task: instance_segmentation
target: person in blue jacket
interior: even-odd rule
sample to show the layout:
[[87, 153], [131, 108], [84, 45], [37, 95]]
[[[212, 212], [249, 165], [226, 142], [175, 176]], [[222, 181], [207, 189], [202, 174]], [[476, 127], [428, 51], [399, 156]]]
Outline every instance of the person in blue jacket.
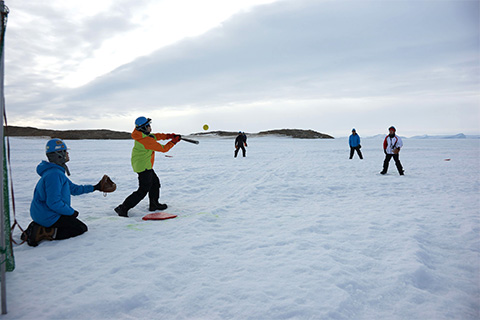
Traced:
[[350, 151], [350, 155], [349, 159], [352, 159], [354, 154], [354, 151], [356, 151], [360, 159], [363, 159], [363, 156], [360, 150], [361, 147], [360, 142], [360, 136], [356, 133], [356, 129], [354, 127], [352, 130], [352, 133], [349, 138]]
[[100, 182], [96, 185], [77, 185], [72, 182], [67, 177], [70, 173], [66, 164], [69, 160], [69, 156], [66, 145], [61, 139], [50, 139], [46, 145], [46, 154], [48, 162], [43, 160], [37, 167], [36, 171], [41, 177], [36, 186], [30, 208], [30, 215], [33, 220], [28, 227], [22, 237], [31, 246], [37, 246], [40, 241], [45, 240], [59, 240], [77, 236], [82, 234], [88, 230], [87, 226], [77, 218], [79, 213], [71, 207], [71, 195], [79, 195], [92, 192], [96, 190], [100, 190]]

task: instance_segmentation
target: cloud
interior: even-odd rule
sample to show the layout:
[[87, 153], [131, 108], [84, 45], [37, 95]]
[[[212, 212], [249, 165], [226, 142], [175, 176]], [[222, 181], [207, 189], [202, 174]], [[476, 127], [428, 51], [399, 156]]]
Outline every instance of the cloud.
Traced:
[[[6, 75], [7, 97], [14, 105], [16, 111], [27, 112], [48, 106], [49, 102], [66, 93], [58, 84], [67, 72], [78, 67], [79, 62], [93, 55], [94, 53], [106, 39], [135, 26], [130, 21], [122, 18], [121, 11], [128, 10], [127, 1], [118, 2], [110, 8], [109, 14], [100, 13], [85, 17], [79, 20], [65, 14], [61, 5], [52, 1], [52, 5], [48, 6], [41, 2], [16, 2], [11, 9], [6, 36]], [[137, 4], [143, 2], [137, 0]], [[92, 12], [96, 9], [92, 6]]]
[[[159, 105], [183, 104], [222, 103], [257, 100], [265, 96], [272, 98], [316, 97], [388, 94], [392, 92], [404, 92], [408, 93], [454, 86], [464, 88], [464, 84], [457, 82], [455, 78], [470, 78], [472, 90], [475, 84], [474, 76], [478, 44], [473, 41], [478, 34], [469, 22], [459, 23], [463, 17], [462, 13], [450, 12], [456, 4], [434, 2], [416, 3], [414, 8], [411, 3], [391, 2], [386, 3], [372, 2], [367, 3], [299, 1], [281, 3], [246, 14], [239, 15], [227, 23], [201, 37], [190, 39], [124, 66], [78, 90], [79, 94], [106, 101], [112, 97], [129, 98], [144, 103], [157, 99]], [[467, 6], [464, 13], [468, 17], [469, 10]], [[129, 94], [140, 90], [141, 94]]]
[[[388, 113], [406, 102], [421, 101], [423, 105], [417, 105], [417, 117], [426, 117], [421, 109], [429, 110], [440, 105], [444, 108], [456, 108], [459, 102], [472, 113], [478, 106], [479, 38], [478, 1], [349, 1], [331, 2], [298, 0], [278, 2], [238, 14], [218, 27], [200, 36], [187, 39], [126, 64], [80, 88], [67, 90], [54, 89], [20, 104], [25, 105], [30, 101], [42, 101], [42, 109], [68, 113], [70, 117], [85, 117], [85, 110], [102, 110], [94, 112], [96, 117], [110, 117], [116, 113], [123, 116], [153, 110], [167, 113], [173, 108], [179, 111], [189, 111], [193, 119], [195, 110], [209, 114], [212, 110], [227, 117], [233, 105], [264, 118], [253, 128], [262, 130], [279, 123], [293, 122], [306, 125], [314, 124], [314, 119], [326, 113], [338, 120], [347, 110], [369, 111], [370, 116]], [[111, 19], [125, 28], [130, 27], [112, 16], [108, 18], [96, 17], [100, 21]], [[302, 117], [289, 112], [290, 108], [311, 115]], [[104, 29], [98, 36], [105, 37], [112, 31]], [[466, 121], [472, 130], [479, 129], [470, 121]], [[376, 106], [371, 110], [367, 109], [368, 104]], [[338, 110], [334, 117], [332, 108]], [[297, 117], [305, 121], [291, 120]]]

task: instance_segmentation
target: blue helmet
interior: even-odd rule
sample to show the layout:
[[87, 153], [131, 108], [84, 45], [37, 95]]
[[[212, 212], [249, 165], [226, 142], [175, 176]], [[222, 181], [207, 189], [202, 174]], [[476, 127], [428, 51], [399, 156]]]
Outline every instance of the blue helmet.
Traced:
[[135, 126], [137, 129], [143, 127], [147, 127], [145, 126], [150, 125], [151, 120], [152, 119], [141, 116], [142, 117], [138, 117], [135, 121]]
[[66, 145], [61, 139], [55, 138], [50, 140], [49, 140], [46, 145], [46, 154], [59, 151], [67, 150], [67, 146]]

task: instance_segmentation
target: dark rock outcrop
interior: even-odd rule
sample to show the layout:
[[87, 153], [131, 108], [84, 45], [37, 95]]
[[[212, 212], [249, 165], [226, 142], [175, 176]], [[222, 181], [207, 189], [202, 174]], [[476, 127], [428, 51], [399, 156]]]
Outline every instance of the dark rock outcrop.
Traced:
[[27, 127], [7, 126], [5, 129], [5, 136], [36, 137], [45, 137], [65, 139], [69, 140], [90, 139], [113, 139], [118, 140], [131, 139], [129, 132], [123, 132], [100, 129], [98, 130], [61, 130], [39, 129], [31, 127]]
[[289, 129], [278, 129], [280, 130], [275, 130], [263, 131], [258, 133], [259, 136], [266, 135], [280, 135], [301, 139], [335, 139], [332, 136], [314, 131], [314, 130]]
[[[238, 132], [219, 131], [207, 131], [209, 132], [204, 132], [194, 133], [191, 135], [196, 136], [211, 136], [228, 137], [234, 137], [238, 135]], [[249, 135], [251, 134], [246, 133]]]
[[[246, 133], [248, 137], [275, 136], [283, 136], [301, 139], [335, 139], [332, 136], [314, 131], [315, 130], [291, 129], [278, 129], [276, 130], [262, 131], [258, 133]], [[238, 135], [238, 132], [214, 131], [207, 132], [203, 132], [191, 134], [198, 136], [209, 136], [230, 137], [234, 137]]]

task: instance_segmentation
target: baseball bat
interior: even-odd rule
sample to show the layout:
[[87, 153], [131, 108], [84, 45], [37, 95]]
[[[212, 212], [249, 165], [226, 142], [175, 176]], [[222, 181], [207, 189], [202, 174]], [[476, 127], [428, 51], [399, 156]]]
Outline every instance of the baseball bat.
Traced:
[[182, 137], [181, 136], [181, 140], [191, 143], [195, 144], [199, 144], [199, 141], [195, 140]]

